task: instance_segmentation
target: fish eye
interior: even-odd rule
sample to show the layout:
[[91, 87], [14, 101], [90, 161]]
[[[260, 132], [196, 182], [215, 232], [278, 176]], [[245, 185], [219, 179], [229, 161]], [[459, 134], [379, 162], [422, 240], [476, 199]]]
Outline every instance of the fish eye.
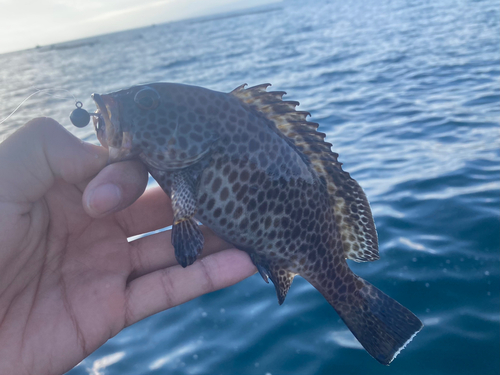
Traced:
[[140, 90], [136, 94], [134, 98], [135, 103], [137, 104], [139, 108], [146, 110], [152, 110], [158, 107], [159, 103], [160, 103], [160, 99], [159, 95], [157, 91], [153, 89], [148, 87]]

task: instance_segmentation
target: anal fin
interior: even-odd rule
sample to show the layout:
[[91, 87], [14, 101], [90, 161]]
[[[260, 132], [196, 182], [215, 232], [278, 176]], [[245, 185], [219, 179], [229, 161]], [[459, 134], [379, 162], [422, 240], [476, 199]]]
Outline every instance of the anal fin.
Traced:
[[257, 268], [260, 274], [266, 283], [268, 283], [270, 278], [273, 283], [277, 294], [278, 302], [281, 305], [284, 301], [288, 291], [296, 274], [286, 270], [282, 268], [278, 265], [266, 262], [259, 259], [251, 254], [250, 256], [254, 264]]
[[270, 274], [270, 278], [273, 283], [275, 287], [279, 305], [283, 304], [288, 291], [296, 274], [290, 272], [282, 269], [281, 269], [274, 273], [274, 272]]

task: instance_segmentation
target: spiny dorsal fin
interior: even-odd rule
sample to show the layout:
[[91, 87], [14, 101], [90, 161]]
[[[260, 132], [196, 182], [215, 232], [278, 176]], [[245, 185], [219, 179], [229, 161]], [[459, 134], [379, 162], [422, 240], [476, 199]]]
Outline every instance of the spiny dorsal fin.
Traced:
[[339, 155], [331, 151], [331, 144], [324, 141], [325, 134], [315, 131], [320, 126], [316, 123], [307, 121], [308, 112], [294, 110], [300, 104], [295, 101], [283, 101], [282, 97], [287, 93], [282, 91], [269, 92], [265, 90], [271, 85], [267, 83], [245, 89], [246, 84], [239, 86], [230, 93], [274, 122], [279, 130], [286, 136], [293, 141], [295, 145], [311, 162], [315, 170], [320, 176], [324, 176], [327, 181], [331, 204], [334, 208], [336, 223], [340, 231], [346, 258], [360, 262], [365, 261], [379, 260], [377, 235], [370, 207], [364, 192], [357, 182], [346, 172], [342, 170], [341, 164], [337, 159]]

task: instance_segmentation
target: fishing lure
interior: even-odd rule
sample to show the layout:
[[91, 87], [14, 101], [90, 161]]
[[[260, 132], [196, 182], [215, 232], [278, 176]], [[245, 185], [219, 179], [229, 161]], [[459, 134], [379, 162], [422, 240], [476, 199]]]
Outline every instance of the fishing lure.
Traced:
[[[73, 124], [74, 125], [79, 128], [82, 128], [88, 125], [90, 121], [91, 114], [89, 112], [82, 108], [83, 106], [82, 102], [80, 101], [75, 102], [76, 108], [72, 111], [70, 115], [70, 119]], [[98, 114], [93, 114], [96, 115]]]

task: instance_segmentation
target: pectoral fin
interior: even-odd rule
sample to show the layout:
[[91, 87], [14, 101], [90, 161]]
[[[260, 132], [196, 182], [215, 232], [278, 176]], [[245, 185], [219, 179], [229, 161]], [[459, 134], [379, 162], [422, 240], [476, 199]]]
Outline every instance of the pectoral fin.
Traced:
[[185, 172], [179, 172], [172, 176], [171, 194], [172, 206], [174, 214], [174, 223], [172, 227], [172, 245], [174, 246], [176, 259], [183, 268], [193, 263], [201, 252], [204, 243], [204, 239], [197, 223], [193, 217], [196, 211], [197, 205], [196, 199], [197, 183], [197, 179]]
[[175, 255], [177, 260], [182, 267], [186, 267], [195, 262], [203, 247], [204, 242], [204, 238], [195, 220], [191, 218], [188, 218], [174, 224], [172, 230], [172, 235], [171, 240], [175, 250]]

